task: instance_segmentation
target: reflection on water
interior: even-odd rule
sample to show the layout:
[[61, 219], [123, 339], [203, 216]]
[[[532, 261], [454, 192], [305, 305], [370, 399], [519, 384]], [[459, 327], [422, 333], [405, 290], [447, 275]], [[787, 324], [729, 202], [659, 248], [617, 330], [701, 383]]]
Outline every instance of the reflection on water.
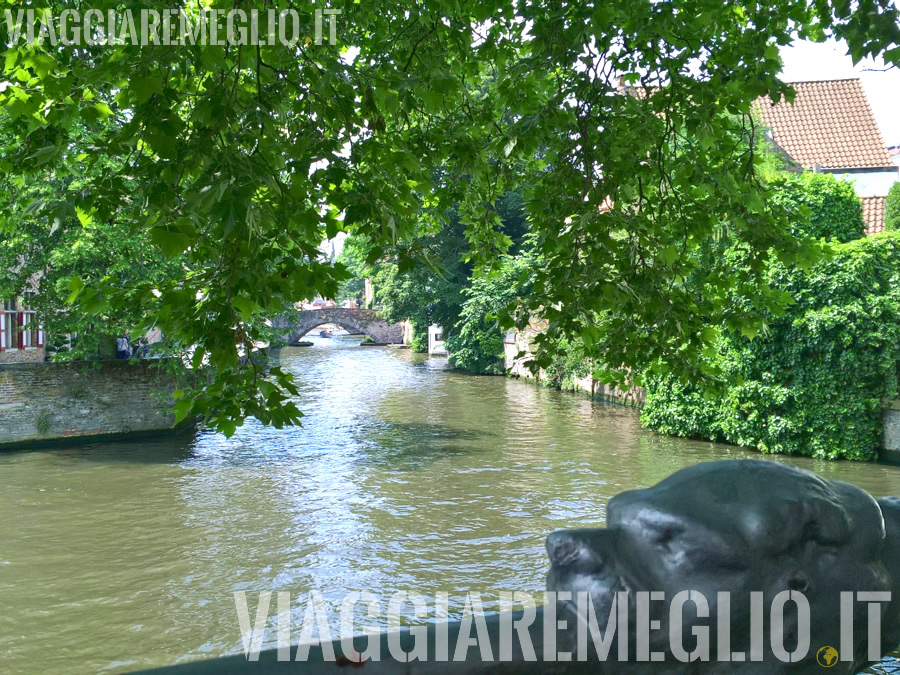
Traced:
[[[641, 429], [636, 411], [503, 378], [473, 377], [450, 371], [442, 359], [427, 359], [404, 350], [359, 347], [359, 337], [313, 340], [313, 347], [282, 350], [283, 365], [298, 377], [304, 428], [276, 430], [249, 423], [230, 440], [208, 432], [197, 437], [0, 455], [0, 659], [8, 672], [118, 672], [241, 651], [233, 591], [248, 591], [254, 612], [257, 591], [288, 590], [297, 598], [319, 588], [328, 605], [336, 635], [339, 603], [346, 592], [370, 590], [385, 602], [398, 589], [423, 593], [480, 591], [487, 609], [495, 609], [500, 590], [542, 590], [547, 567], [542, 540], [554, 528], [602, 525], [607, 499], [622, 490], [650, 485], [680, 468], [703, 460], [759, 456], [732, 447], [663, 437]], [[876, 495], [900, 494], [900, 468], [783, 458], [787, 462], [857, 484]]]

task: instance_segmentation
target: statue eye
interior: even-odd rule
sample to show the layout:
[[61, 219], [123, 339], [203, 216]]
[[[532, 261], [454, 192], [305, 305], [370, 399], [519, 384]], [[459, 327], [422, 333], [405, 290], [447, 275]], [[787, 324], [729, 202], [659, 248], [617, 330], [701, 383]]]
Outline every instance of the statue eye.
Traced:
[[683, 531], [672, 527], [667, 527], [654, 531], [652, 538], [653, 545], [668, 549], [672, 541]]
[[808, 591], [810, 585], [808, 579], [801, 575], [797, 575], [788, 580], [787, 585], [789, 590], [796, 591], [803, 593]]

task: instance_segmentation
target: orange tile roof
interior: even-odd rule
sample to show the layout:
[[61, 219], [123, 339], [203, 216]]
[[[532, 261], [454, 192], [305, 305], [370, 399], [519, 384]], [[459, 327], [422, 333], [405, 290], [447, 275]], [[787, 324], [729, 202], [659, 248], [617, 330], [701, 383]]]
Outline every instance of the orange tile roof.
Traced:
[[875, 234], [884, 231], [885, 197], [883, 196], [861, 197], [863, 208], [863, 219], [865, 223], [865, 234]]
[[891, 167], [891, 160], [859, 79], [846, 79], [790, 83], [797, 93], [792, 105], [783, 100], [773, 105], [769, 99], [759, 99], [757, 103], [763, 122], [770, 128], [775, 143], [801, 165], [808, 168], [818, 164], [821, 168]]

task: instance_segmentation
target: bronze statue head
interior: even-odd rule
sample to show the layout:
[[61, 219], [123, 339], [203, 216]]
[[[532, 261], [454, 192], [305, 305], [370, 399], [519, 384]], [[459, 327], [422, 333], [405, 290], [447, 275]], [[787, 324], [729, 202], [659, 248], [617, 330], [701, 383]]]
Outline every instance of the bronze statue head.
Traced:
[[[585, 620], [586, 605], [576, 604], [577, 592], [589, 594], [600, 629], [606, 626], [616, 592], [628, 593], [629, 672], [660, 672], [667, 666], [681, 672], [796, 672], [822, 672], [816, 653], [827, 646], [840, 651], [841, 643], [841, 593], [853, 593], [853, 660], [841, 660], [831, 673], [852, 673], [868, 660], [868, 606], [857, 593], [891, 592], [891, 601], [879, 602], [881, 652], [891, 651], [900, 641], [900, 499], [875, 499], [861, 489], [772, 461], [745, 460], [702, 463], [680, 471], [650, 488], [625, 492], [609, 501], [606, 529], [560, 530], [547, 537], [547, 549], [551, 562], [547, 590], [572, 592], [572, 600], [560, 603], [560, 611], [571, 619], [568, 630], [573, 641], [576, 621]], [[772, 600], [783, 591], [800, 592], [809, 603], [809, 650], [799, 663], [785, 663], [770, 649]], [[693, 603], [686, 604], [682, 613], [682, 642], [688, 652], [693, 648], [696, 626], [709, 626], [711, 660], [680, 663], [671, 650], [669, 602], [681, 591], [698, 591], [708, 603], [708, 616], [698, 616]], [[649, 637], [649, 650], [664, 662], [636, 662], [637, 592], [662, 592], [665, 600], [649, 603], [650, 622], [660, 621]], [[762, 593], [764, 662], [752, 661], [751, 593]], [[787, 652], [795, 651], [801, 634], [797, 604], [789, 601], [784, 607], [781, 642]], [[730, 616], [729, 650], [744, 653], [744, 662], [718, 662], [719, 614]], [[619, 665], [615, 643], [607, 660], [611, 672]], [[728, 592], [729, 608], [720, 607], [720, 592]]]

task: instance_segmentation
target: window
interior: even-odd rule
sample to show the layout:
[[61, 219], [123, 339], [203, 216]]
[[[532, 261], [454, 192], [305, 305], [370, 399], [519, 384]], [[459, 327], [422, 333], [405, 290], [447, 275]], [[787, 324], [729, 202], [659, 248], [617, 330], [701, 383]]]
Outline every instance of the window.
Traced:
[[[24, 306], [17, 307], [17, 302], [13, 299], [0, 300], [0, 350], [24, 348], [38, 348], [44, 346], [44, 336], [43, 329], [36, 318], [36, 312]], [[28, 293], [25, 298], [29, 298], [34, 294]]]
[[30, 301], [34, 294], [34, 291], [26, 291], [24, 295], [23, 301], [19, 315], [19, 325], [20, 329], [19, 340], [19, 346], [23, 348], [35, 348], [43, 346], [43, 333], [42, 328], [36, 319], [36, 312], [32, 310]]
[[20, 323], [19, 346], [23, 348], [35, 348], [41, 346], [41, 332], [40, 327], [35, 318], [35, 313], [32, 311], [25, 311], [20, 313]]
[[0, 350], [13, 349], [18, 346], [17, 330], [18, 324], [15, 309], [15, 300], [0, 300]]

